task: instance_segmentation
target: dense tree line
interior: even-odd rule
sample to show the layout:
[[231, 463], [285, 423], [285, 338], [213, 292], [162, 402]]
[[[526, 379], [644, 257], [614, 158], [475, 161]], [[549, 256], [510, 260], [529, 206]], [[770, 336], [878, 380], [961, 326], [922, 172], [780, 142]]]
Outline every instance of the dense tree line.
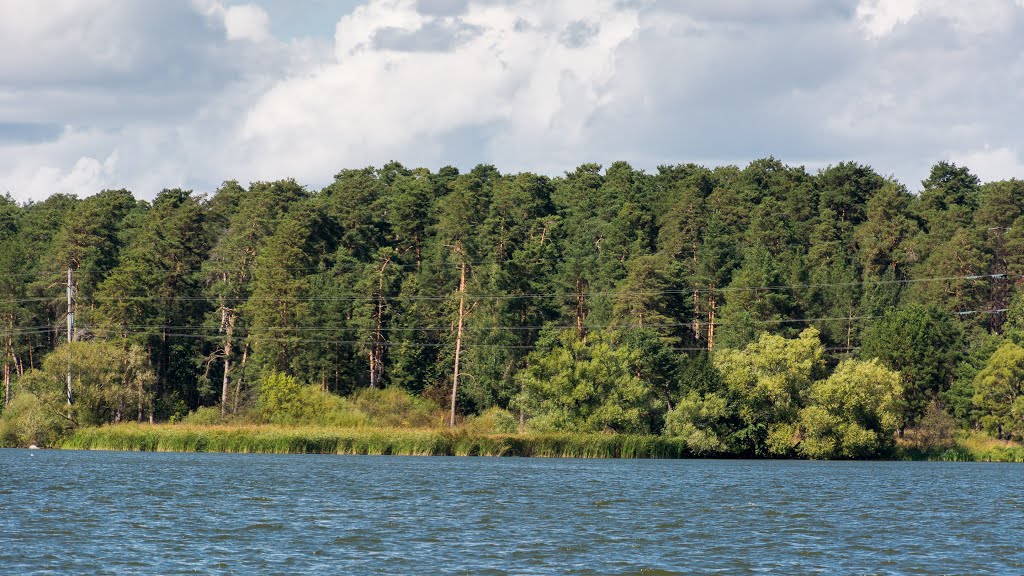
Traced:
[[[83, 199], [63, 194], [23, 205], [0, 197], [0, 318], [5, 406], [22, 391], [59, 390], [59, 373], [83, 358], [106, 360], [110, 374], [92, 383], [77, 381], [94, 421], [169, 419], [209, 405], [228, 415], [253, 407], [263, 380], [284, 374], [333, 394], [348, 395], [366, 388], [401, 388], [451, 411], [451, 420], [499, 408], [534, 429], [670, 433], [691, 438], [694, 446], [713, 453], [862, 455], [876, 451], [937, 407], [967, 426], [1009, 439], [1024, 436], [1024, 232], [1024, 181], [982, 182], [967, 169], [942, 161], [933, 167], [919, 194], [857, 163], [840, 163], [813, 174], [769, 157], [738, 167], [662, 166], [652, 175], [619, 161], [605, 168], [588, 163], [560, 177], [503, 173], [485, 164], [470, 171], [410, 169], [398, 164], [339, 172], [329, 186], [314, 192], [290, 180], [243, 185], [231, 180], [208, 196], [180, 189], [163, 190], [151, 201], [138, 200], [127, 190], [106, 190]], [[65, 346], [66, 270], [73, 270], [75, 343]]]

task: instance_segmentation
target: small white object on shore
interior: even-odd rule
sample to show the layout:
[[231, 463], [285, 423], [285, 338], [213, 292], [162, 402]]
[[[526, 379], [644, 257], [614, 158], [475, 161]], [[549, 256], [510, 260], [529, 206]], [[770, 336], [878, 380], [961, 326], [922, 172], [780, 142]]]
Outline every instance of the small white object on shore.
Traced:
[[37, 445], [33, 444], [29, 446], [28, 449], [32, 450], [36, 450], [40, 448]]

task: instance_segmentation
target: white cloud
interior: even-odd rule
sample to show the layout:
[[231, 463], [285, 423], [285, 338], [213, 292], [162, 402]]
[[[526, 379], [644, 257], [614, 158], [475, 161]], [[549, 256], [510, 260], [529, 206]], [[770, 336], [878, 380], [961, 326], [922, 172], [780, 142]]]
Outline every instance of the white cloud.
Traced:
[[269, 18], [267, 14], [262, 8], [252, 5], [242, 5], [229, 7], [225, 15], [225, 28], [229, 39], [241, 39], [259, 42], [269, 38]]
[[[534, 2], [514, 7], [472, 4], [458, 19], [443, 18], [435, 30], [474, 30], [452, 42], [435, 42], [418, 51], [382, 45], [379, 35], [386, 30], [390, 39], [409, 37], [440, 20], [418, 13], [413, 1], [392, 0], [372, 3], [341, 19], [336, 28], [335, 60], [309, 74], [280, 82], [249, 110], [239, 145], [260, 162], [251, 168], [261, 173], [298, 173], [323, 175], [341, 166], [379, 162], [391, 155], [406, 162], [433, 163], [452, 161], [444, 157], [446, 136], [463, 129], [498, 127], [500, 135], [486, 142], [494, 155], [530, 140], [543, 151], [578, 146], [588, 121], [598, 109], [611, 103], [608, 85], [615, 78], [617, 49], [639, 29], [636, 11], [617, 9], [612, 1], [597, 2], [582, 20], [564, 3]], [[585, 36], [566, 43], [565, 31], [580, 22]]]
[[0, 189], [25, 200], [63, 191], [87, 194], [104, 187], [127, 187], [148, 198], [164, 187], [183, 186], [209, 192], [225, 179], [253, 180], [293, 177], [314, 187], [326, 184], [339, 169], [398, 160], [408, 165], [470, 167], [479, 162], [495, 163], [502, 171], [529, 170], [555, 174], [581, 163], [624, 159], [649, 170], [664, 162], [743, 163], [768, 154], [813, 167], [845, 160], [867, 163], [914, 186], [937, 159], [955, 158], [989, 179], [1022, 171], [1015, 143], [1024, 129], [1020, 80], [1024, 64], [1024, 0], [858, 0], [707, 3], [699, 0], [594, 0], [583, 11], [574, 0], [378, 0], [337, 15], [334, 41], [311, 38], [282, 41], [273, 36], [266, 0], [171, 0], [154, 4], [129, 0], [0, 0]]
[[1016, 7], [1024, 6], [1024, 0], [972, 0], [968, 2], [961, 0], [860, 0], [856, 10], [856, 17], [867, 35], [875, 40], [892, 34], [898, 26], [908, 24], [912, 19], [932, 17], [948, 22], [958, 33], [974, 36], [997, 30], [1004, 30], [1011, 21]]
[[949, 159], [958, 164], [967, 167], [984, 181], [1006, 180], [1011, 178], [1024, 179], [1024, 163], [1021, 159], [1016, 148], [1012, 147], [999, 147], [995, 148], [986, 147], [979, 150], [949, 154]]
[[856, 9], [856, 15], [861, 25], [870, 37], [877, 38], [888, 35], [899, 25], [907, 22], [917, 14], [923, 0], [861, 0]]
[[192, 0], [192, 4], [199, 13], [204, 14], [207, 18], [223, 28], [227, 39], [232, 40], [246, 40], [254, 42], [260, 42], [270, 39], [270, 18], [266, 11], [260, 6], [253, 4], [227, 5], [220, 0]]

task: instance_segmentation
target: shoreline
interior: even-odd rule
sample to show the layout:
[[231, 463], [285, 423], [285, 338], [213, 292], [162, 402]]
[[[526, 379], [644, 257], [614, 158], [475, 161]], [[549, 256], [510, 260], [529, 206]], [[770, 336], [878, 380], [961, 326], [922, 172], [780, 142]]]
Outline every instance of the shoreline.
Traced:
[[[555, 433], [493, 434], [474, 433], [463, 430], [365, 428], [296, 427], [272, 425], [217, 425], [147, 424], [127, 423], [80, 429], [53, 447], [58, 449], [168, 452], [204, 452], [274, 454], [400, 455], [407, 456], [465, 456], [624, 459], [682, 459], [705, 458], [728, 459], [759, 457], [739, 454], [696, 454], [688, 450], [683, 440], [652, 435], [588, 434]], [[890, 454], [868, 459], [881, 461], [1024, 462], [1024, 448], [1015, 446], [977, 446], [966, 438], [950, 448], [925, 452], [902, 446]]]

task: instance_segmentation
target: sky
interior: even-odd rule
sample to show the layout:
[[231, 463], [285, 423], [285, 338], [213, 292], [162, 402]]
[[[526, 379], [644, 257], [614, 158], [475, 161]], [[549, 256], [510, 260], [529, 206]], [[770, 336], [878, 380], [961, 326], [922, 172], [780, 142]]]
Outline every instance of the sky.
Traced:
[[92, 194], [106, 188], [127, 188], [143, 199], [175, 186], [211, 193], [225, 180], [251, 181], [293, 178], [315, 190], [327, 184], [339, 170], [398, 161], [410, 167], [495, 165], [503, 172], [530, 171], [557, 176], [583, 163], [624, 160], [651, 173], [664, 164], [739, 165], [770, 155], [813, 172], [845, 160], [866, 164], [917, 191], [932, 165], [942, 159], [966, 166], [985, 181], [1024, 176], [1024, 0], [526, 0], [160, 0], [0, 0], [0, 190], [20, 201], [41, 200], [54, 193]]

